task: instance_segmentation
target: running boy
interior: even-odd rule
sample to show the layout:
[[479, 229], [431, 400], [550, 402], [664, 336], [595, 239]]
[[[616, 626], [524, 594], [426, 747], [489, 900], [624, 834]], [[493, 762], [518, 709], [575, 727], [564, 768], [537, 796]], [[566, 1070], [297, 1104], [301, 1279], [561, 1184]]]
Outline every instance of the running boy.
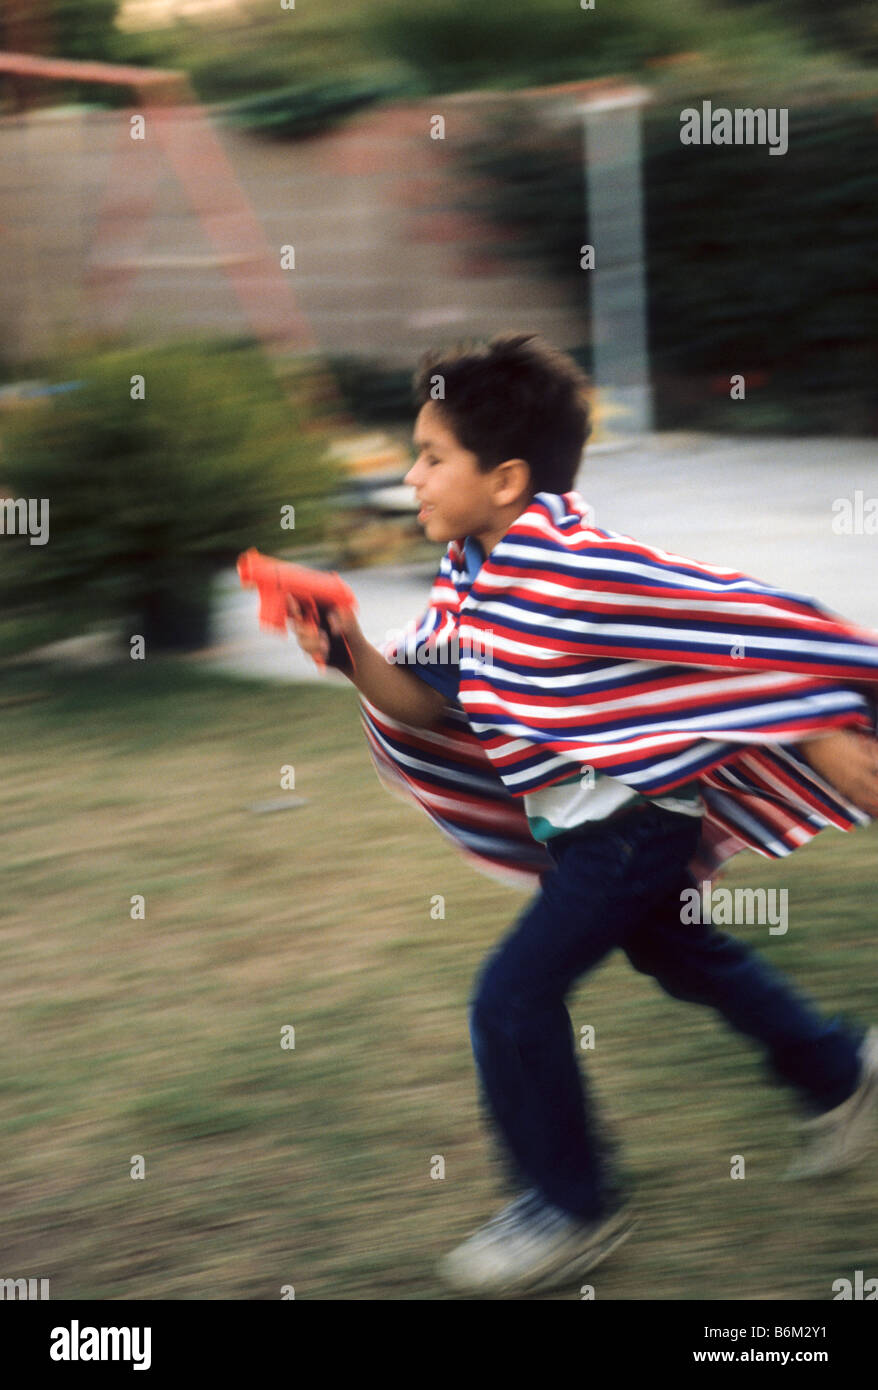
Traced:
[[[878, 638], [828, 614], [810, 600], [595, 529], [574, 486], [589, 428], [585, 380], [573, 361], [530, 334], [505, 336], [426, 357], [416, 375], [416, 461], [404, 481], [415, 489], [426, 536], [447, 547], [426, 614], [401, 646], [380, 653], [366, 641], [353, 615], [331, 614], [330, 628], [346, 640], [377, 759], [394, 765], [439, 826], [494, 869], [518, 867], [540, 881], [540, 891], [483, 967], [471, 1002], [470, 1029], [480, 1085], [522, 1195], [440, 1263], [442, 1277], [460, 1291], [500, 1296], [550, 1288], [577, 1279], [626, 1238], [632, 1228], [631, 1209], [619, 1193], [577, 1058], [565, 998], [576, 982], [617, 947], [674, 997], [714, 1008], [735, 1028], [762, 1044], [774, 1075], [794, 1088], [808, 1112], [803, 1153], [789, 1176], [809, 1176], [850, 1167], [868, 1148], [878, 1105], [878, 1030], [850, 1029], [824, 1016], [742, 942], [681, 914], [681, 895], [699, 882], [693, 865], [715, 866], [744, 846], [775, 856], [789, 852], [828, 823], [848, 828], [878, 814], [878, 757], [872, 700], [878, 684]], [[292, 599], [288, 607], [304, 650], [328, 656], [326, 633], [310, 636]], [[492, 639], [490, 659], [463, 653], [464, 633]], [[424, 662], [410, 656], [413, 643], [445, 658]]]

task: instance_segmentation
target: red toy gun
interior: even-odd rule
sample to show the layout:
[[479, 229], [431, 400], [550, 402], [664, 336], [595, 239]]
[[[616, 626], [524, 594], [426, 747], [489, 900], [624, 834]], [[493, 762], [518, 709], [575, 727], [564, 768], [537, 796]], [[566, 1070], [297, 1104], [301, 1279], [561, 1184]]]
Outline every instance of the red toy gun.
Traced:
[[321, 629], [327, 633], [330, 644], [327, 664], [318, 655], [313, 658], [321, 670], [328, 664], [349, 671], [354, 670], [354, 662], [346, 638], [331, 632], [327, 620], [329, 609], [336, 608], [356, 612], [358, 605], [354, 593], [338, 574], [312, 570], [305, 567], [276, 560], [252, 548], [239, 555], [237, 570], [243, 587], [257, 587], [260, 601], [259, 619], [262, 626], [286, 634], [289, 617], [286, 604], [286, 595], [294, 597], [303, 613], [307, 627], [314, 632]]

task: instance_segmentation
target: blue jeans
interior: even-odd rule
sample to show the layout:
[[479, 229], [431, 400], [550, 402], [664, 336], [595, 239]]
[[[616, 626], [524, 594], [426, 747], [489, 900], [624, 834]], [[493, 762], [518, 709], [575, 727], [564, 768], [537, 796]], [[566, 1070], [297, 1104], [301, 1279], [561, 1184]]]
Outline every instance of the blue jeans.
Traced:
[[588, 1221], [606, 1213], [619, 1203], [611, 1162], [577, 1058], [571, 1022], [564, 1001], [574, 982], [619, 946], [636, 970], [651, 975], [671, 996], [716, 1009], [730, 1025], [764, 1045], [770, 1068], [780, 1081], [796, 1088], [813, 1113], [839, 1105], [858, 1085], [861, 1035], [826, 1017], [745, 944], [707, 923], [681, 924], [681, 893], [695, 884], [686, 868], [700, 837], [700, 820], [651, 805], [627, 811], [590, 830], [569, 832], [546, 843], [555, 867], [542, 876], [540, 891], [509, 934], [484, 963], [470, 1006], [470, 1031], [482, 1095], [508, 1163], [521, 1184], [538, 1189], [550, 1203]]

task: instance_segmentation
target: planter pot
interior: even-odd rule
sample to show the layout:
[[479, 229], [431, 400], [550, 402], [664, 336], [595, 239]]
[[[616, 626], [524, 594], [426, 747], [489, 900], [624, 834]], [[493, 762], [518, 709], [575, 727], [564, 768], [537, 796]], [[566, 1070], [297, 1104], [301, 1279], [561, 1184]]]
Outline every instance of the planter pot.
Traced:
[[201, 576], [188, 583], [182, 581], [178, 587], [158, 589], [143, 597], [139, 604], [138, 626], [132, 629], [145, 637], [147, 651], [193, 651], [208, 646], [210, 627], [211, 589]]

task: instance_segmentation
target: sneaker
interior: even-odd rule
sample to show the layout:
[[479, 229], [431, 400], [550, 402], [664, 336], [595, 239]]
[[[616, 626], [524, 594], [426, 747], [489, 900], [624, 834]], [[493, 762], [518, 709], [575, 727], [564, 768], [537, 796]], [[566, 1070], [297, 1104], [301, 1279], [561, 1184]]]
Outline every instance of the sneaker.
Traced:
[[842, 1104], [801, 1125], [802, 1151], [786, 1171], [785, 1180], [791, 1180], [846, 1171], [854, 1166], [878, 1139], [878, 1027], [868, 1029], [860, 1049], [862, 1065], [860, 1085]]
[[591, 1222], [584, 1222], [549, 1204], [534, 1190], [517, 1198], [470, 1238], [443, 1258], [437, 1270], [441, 1280], [458, 1291], [471, 1294], [498, 1295], [540, 1291], [568, 1283], [597, 1265], [629, 1236], [637, 1223], [627, 1205]]

